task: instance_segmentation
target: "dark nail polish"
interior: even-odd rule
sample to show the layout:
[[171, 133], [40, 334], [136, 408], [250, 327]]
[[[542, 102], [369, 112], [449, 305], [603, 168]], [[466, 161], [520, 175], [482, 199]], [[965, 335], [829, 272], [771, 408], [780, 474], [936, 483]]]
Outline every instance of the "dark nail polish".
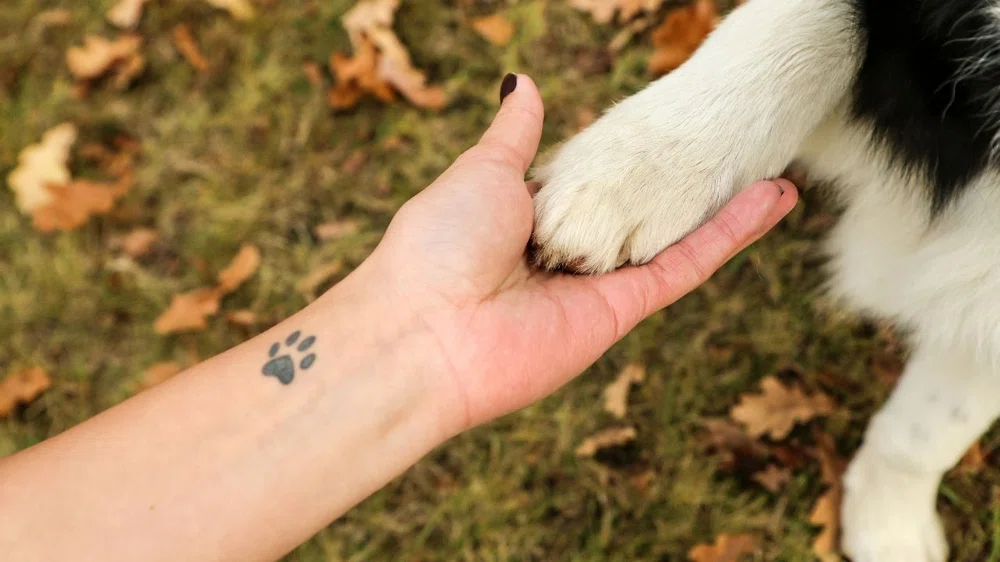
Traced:
[[501, 105], [506, 98], [506, 97], [513, 93], [517, 86], [517, 75], [513, 74], [507, 74], [504, 79], [501, 86], [500, 97]]

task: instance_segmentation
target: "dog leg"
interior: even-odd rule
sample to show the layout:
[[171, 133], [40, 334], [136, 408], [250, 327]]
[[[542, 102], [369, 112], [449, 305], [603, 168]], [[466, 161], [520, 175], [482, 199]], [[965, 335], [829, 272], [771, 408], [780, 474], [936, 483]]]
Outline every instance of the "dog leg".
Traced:
[[844, 551], [856, 562], [944, 562], [947, 557], [947, 546], [935, 509], [935, 502], [941, 477], [1000, 414], [1000, 374], [973, 361], [969, 355], [958, 351], [918, 347], [892, 397], [870, 424], [864, 442], [845, 475], [845, 499], [842, 509]]
[[731, 13], [687, 64], [610, 110], [591, 127], [565, 144], [535, 175], [544, 185], [536, 199], [536, 228], [533, 240], [538, 264], [551, 268], [562, 267], [582, 272], [604, 272], [621, 265], [644, 263], [704, 222], [746, 184], [781, 174], [808, 135], [848, 93], [860, 63], [861, 43], [850, 0], [753, 0]]

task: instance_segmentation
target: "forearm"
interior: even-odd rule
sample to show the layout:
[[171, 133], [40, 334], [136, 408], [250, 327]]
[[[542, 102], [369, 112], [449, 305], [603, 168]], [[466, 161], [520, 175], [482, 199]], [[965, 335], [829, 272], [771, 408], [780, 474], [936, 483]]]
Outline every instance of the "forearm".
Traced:
[[[448, 435], [435, 408], [434, 391], [421, 370], [436, 368], [426, 359], [431, 348], [419, 327], [381, 303], [360, 299], [359, 283], [344, 282], [321, 301], [259, 337], [190, 370], [53, 439], [0, 462], [0, 551], [14, 560], [262, 560], [278, 558], [411, 465]], [[273, 343], [281, 342], [277, 357], [286, 352], [285, 341], [294, 331], [301, 334], [291, 349], [297, 373], [288, 385], [261, 372]], [[317, 340], [301, 354], [296, 347], [313, 334]], [[315, 361], [303, 370], [301, 359], [314, 352]]]

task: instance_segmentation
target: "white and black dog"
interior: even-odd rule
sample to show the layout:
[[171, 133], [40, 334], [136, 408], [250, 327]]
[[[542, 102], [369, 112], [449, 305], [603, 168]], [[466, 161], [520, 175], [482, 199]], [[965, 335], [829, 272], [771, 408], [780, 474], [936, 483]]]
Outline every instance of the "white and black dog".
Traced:
[[912, 356], [893, 396], [871, 423], [845, 477], [846, 495], [842, 511], [844, 551], [857, 562], [938, 562], [947, 559], [947, 547], [934, 506], [940, 478], [1000, 413], [1000, 2], [993, 0], [751, 0], [733, 12], [684, 66], [611, 109], [591, 127], [565, 144], [537, 174], [544, 186], [536, 198], [535, 256], [542, 266], [594, 273], [648, 260], [700, 224], [749, 182], [779, 175], [794, 159], [807, 165], [812, 176], [833, 182], [846, 209], [828, 242], [834, 294], [861, 311], [892, 319], [912, 331]]

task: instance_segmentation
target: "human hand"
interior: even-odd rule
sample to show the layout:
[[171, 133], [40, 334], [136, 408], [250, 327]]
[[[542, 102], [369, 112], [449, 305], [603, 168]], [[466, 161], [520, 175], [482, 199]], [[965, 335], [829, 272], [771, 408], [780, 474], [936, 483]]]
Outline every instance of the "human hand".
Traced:
[[773, 227], [796, 205], [798, 195], [794, 185], [785, 180], [754, 184], [735, 197], [715, 218], [645, 266], [624, 269], [599, 277], [583, 277], [537, 271], [529, 265], [524, 253], [533, 228], [532, 186], [523, 179], [536, 154], [542, 130], [543, 104], [532, 80], [519, 75], [516, 90], [506, 98], [495, 121], [479, 143], [460, 157], [439, 179], [400, 210], [368, 264], [400, 310], [410, 310], [437, 343], [442, 356], [434, 387], [441, 390], [448, 426], [454, 434], [540, 400], [574, 378], [646, 317], [674, 302], [706, 281], [720, 266]]

